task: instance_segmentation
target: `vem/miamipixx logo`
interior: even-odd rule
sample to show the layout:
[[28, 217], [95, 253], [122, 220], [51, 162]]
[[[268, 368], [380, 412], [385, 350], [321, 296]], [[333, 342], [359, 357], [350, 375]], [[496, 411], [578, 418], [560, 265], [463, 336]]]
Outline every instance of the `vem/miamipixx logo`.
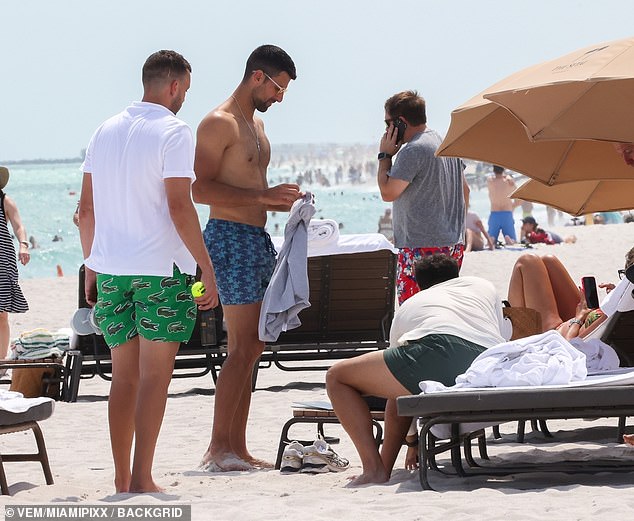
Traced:
[[8, 505], [4, 508], [5, 518], [17, 521], [28, 520], [33, 521], [62, 519], [67, 520], [71, 519], [82, 521], [97, 519], [106, 519], [110, 520], [123, 519], [129, 520], [136, 519], [146, 521], [156, 520], [169, 521], [191, 521], [191, 505], [166, 506], [144, 505], [111, 506], [91, 505], [64, 505], [46, 506]]

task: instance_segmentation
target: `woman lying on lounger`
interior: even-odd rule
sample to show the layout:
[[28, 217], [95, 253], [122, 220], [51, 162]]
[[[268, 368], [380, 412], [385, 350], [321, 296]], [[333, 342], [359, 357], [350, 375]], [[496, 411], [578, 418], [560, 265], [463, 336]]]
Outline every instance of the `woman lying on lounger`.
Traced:
[[[568, 339], [576, 337], [584, 337], [599, 326], [607, 318], [600, 309], [588, 309], [583, 291], [578, 287], [557, 257], [550, 255], [540, 256], [533, 254], [522, 254], [514, 265], [509, 285], [508, 300], [512, 307], [527, 307], [540, 311], [543, 331], [555, 329]], [[626, 255], [626, 268], [634, 263], [634, 247]], [[608, 292], [615, 288], [614, 284], [604, 283], [598, 285]]]
[[[509, 287], [508, 300], [512, 306], [530, 307], [539, 311], [542, 316], [543, 330], [556, 329], [566, 338], [584, 337], [601, 324], [607, 317], [599, 310], [589, 310], [586, 304], [584, 294], [576, 285], [565, 268], [556, 257], [549, 255], [541, 257], [531, 254], [524, 254], [518, 258], [513, 270]], [[634, 264], [634, 247], [626, 254], [625, 270], [619, 270], [619, 276], [623, 276], [628, 267]], [[623, 435], [624, 442], [634, 446], [634, 434]], [[614, 284], [607, 283], [598, 285], [609, 292], [615, 288]], [[565, 317], [572, 317], [568, 321]]]
[[[415, 277], [421, 291], [406, 301], [396, 312], [390, 332], [390, 348], [341, 361], [335, 364], [328, 370], [326, 378], [327, 390], [336, 414], [358, 451], [363, 467], [362, 474], [352, 479], [351, 485], [387, 482], [411, 423], [411, 418], [398, 416], [396, 412], [396, 397], [420, 393], [419, 382], [423, 380], [434, 380], [453, 386], [457, 375], [463, 373], [477, 356], [487, 348], [504, 342], [501, 332], [503, 322], [501, 301], [493, 285], [488, 281], [478, 277], [458, 277], [458, 263], [449, 256], [439, 254], [426, 257], [416, 263]], [[379, 455], [373, 435], [369, 409], [362, 395], [372, 395], [387, 398], [384, 441]], [[415, 462], [407, 464], [413, 468]]]

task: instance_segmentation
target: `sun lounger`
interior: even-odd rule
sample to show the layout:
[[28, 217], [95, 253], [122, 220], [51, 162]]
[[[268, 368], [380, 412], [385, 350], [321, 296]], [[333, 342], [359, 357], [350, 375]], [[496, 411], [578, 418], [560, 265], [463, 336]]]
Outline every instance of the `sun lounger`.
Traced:
[[[301, 311], [299, 317], [302, 323], [300, 327], [282, 333], [276, 342], [267, 345], [263, 354], [260, 367], [273, 364], [283, 370], [291, 371], [328, 369], [328, 365], [307, 365], [302, 362], [344, 359], [389, 346], [389, 330], [394, 313], [395, 295], [396, 256], [393, 246], [380, 234], [339, 235], [337, 242], [313, 247], [309, 243], [308, 275], [311, 307]], [[292, 366], [288, 363], [301, 362]]]
[[6, 381], [11, 383], [11, 390], [19, 391], [27, 397], [47, 396], [56, 400], [69, 401], [69, 392], [70, 367], [67, 362], [65, 366], [60, 358], [47, 358], [36, 360], [0, 360], [0, 370], [11, 370], [11, 379]]
[[[460, 425], [474, 422], [497, 423], [512, 421], [520, 418], [528, 420], [565, 419], [592, 419], [600, 417], [612, 417], [621, 418], [634, 414], [634, 371], [602, 379], [603, 386], [549, 386], [526, 388], [507, 388], [469, 389], [401, 397], [397, 399], [398, 414], [403, 416], [420, 418], [419, 477], [423, 489], [431, 489], [428, 474], [432, 459], [440, 452], [452, 450], [452, 462], [456, 474], [464, 476], [477, 475], [505, 475], [533, 471], [591, 472], [612, 471], [633, 471], [634, 465], [625, 463], [616, 455], [615, 461], [575, 462], [567, 461], [561, 464], [549, 464], [545, 469], [531, 463], [509, 466], [485, 466], [468, 461], [469, 469], [462, 465], [459, 449], [461, 432]], [[451, 425], [450, 441], [439, 449], [431, 430], [435, 425]], [[625, 422], [619, 421], [615, 434], [621, 435]]]
[[2, 452], [0, 456], [0, 492], [4, 495], [9, 495], [9, 489], [4, 468], [4, 462], [14, 462], [39, 461], [42, 467], [47, 485], [53, 484], [53, 479], [42, 432], [39, 426], [38, 422], [50, 417], [53, 413], [54, 403], [52, 399], [44, 398], [29, 399], [17, 398], [18, 407], [10, 402], [14, 401], [5, 397], [18, 394], [3, 392], [3, 397], [0, 401], [0, 434], [7, 434], [31, 430], [34, 435], [38, 451], [34, 453], [13, 453], [9, 454]]

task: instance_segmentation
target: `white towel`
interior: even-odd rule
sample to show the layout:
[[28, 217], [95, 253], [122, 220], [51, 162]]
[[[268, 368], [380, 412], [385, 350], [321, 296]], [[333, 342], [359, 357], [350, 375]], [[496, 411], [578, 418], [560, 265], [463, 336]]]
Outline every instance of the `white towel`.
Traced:
[[617, 311], [624, 312], [634, 310], [634, 298], [633, 294], [634, 286], [628, 279], [622, 279], [619, 283], [603, 300], [600, 305], [600, 309], [608, 316], [612, 315]]
[[[372, 252], [382, 250], [388, 250], [394, 253], [399, 251], [388, 241], [384, 235], [377, 233], [370, 233], [368, 234], [349, 234], [339, 235], [337, 243], [319, 244], [308, 243], [308, 256], [311, 257], [368, 252]], [[272, 237], [272, 241], [277, 251], [279, 251], [283, 245], [284, 239], [281, 237]]]
[[588, 372], [597, 372], [613, 370], [620, 366], [620, 361], [618, 355], [614, 349], [597, 338], [583, 339], [577, 337], [570, 340], [571, 344], [585, 355], [586, 359], [586, 365]]
[[43, 397], [33, 398], [25, 398], [21, 393], [13, 391], [0, 390], [0, 409], [13, 413], [21, 413], [25, 412], [29, 409], [42, 403], [51, 402], [55, 402], [50, 398]]
[[456, 378], [456, 387], [491, 387], [514, 386], [532, 386], [558, 384], [565, 384], [586, 378], [587, 374], [585, 355], [575, 348], [557, 332], [551, 330], [541, 334], [531, 336], [500, 344], [486, 350], [477, 357], [466, 372]]
[[338, 223], [331, 219], [311, 219], [308, 225], [308, 231], [307, 229], [309, 247], [322, 247], [329, 244], [337, 244], [339, 237], [339, 232]]
[[307, 267], [307, 232], [308, 224], [315, 211], [311, 194], [307, 193], [305, 197], [295, 202], [292, 207], [284, 232], [284, 242], [279, 254], [273, 275], [265, 293], [260, 314], [258, 327], [260, 340], [266, 342], [273, 342], [277, 340], [281, 332], [298, 327], [302, 324], [297, 315], [301, 310], [310, 306]]

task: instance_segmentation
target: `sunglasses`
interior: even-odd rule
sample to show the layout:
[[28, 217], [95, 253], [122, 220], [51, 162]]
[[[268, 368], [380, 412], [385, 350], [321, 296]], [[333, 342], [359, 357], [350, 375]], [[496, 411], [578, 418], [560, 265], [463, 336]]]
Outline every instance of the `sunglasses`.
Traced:
[[285, 93], [287, 91], [287, 87], [283, 87], [278, 84], [275, 80], [268, 75], [269, 74], [264, 73], [265, 76], [277, 87], [278, 91], [277, 90], [277, 95], [281, 95]]

